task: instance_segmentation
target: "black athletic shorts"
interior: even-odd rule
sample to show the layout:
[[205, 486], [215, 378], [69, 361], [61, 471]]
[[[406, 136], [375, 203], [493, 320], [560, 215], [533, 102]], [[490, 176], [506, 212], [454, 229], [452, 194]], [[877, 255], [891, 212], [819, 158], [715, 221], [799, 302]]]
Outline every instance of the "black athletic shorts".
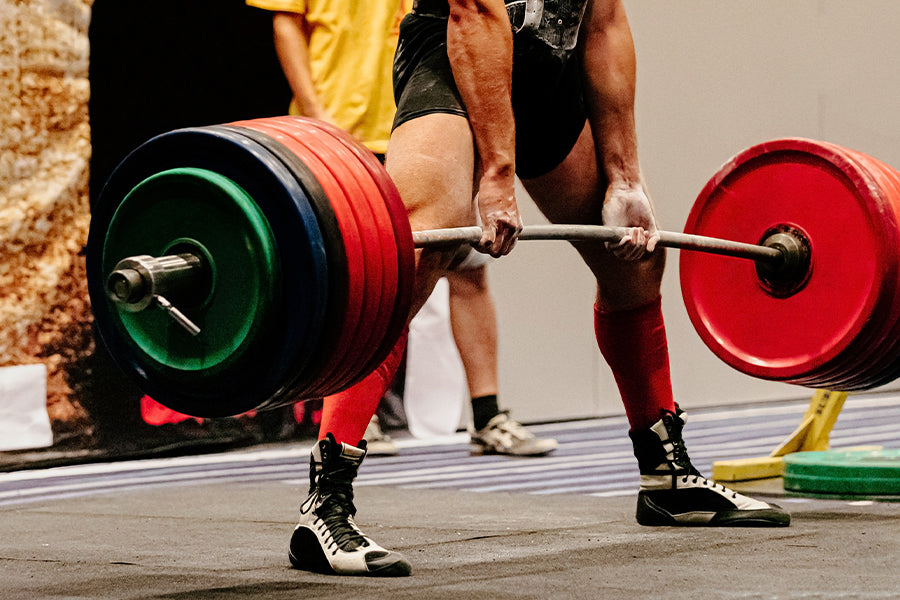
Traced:
[[[556, 55], [542, 42], [531, 37], [516, 35], [514, 39], [512, 102], [515, 117], [517, 174], [524, 179], [533, 178], [547, 173], [560, 164], [572, 149], [585, 124], [586, 116], [582, 95], [580, 68], [577, 57], [571, 53], [565, 56]], [[447, 19], [411, 13], [404, 18], [400, 26], [399, 41], [393, 69], [394, 92], [397, 108], [393, 127], [420, 116], [433, 113], [447, 113], [465, 116], [466, 111], [453, 77], [447, 53]]]

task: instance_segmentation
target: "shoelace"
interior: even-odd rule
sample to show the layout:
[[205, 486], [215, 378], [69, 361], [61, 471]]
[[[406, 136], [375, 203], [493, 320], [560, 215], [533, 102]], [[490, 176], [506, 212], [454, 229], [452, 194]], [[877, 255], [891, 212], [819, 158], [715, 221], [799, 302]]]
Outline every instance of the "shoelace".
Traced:
[[[737, 497], [737, 493], [721, 484], [710, 480], [698, 474], [695, 474], [692, 483], [696, 485], [698, 482], [702, 482], [702, 485], [710, 487], [714, 490], [718, 487], [724, 492], [726, 493], [730, 492], [733, 499]], [[690, 475], [685, 475], [682, 479], [682, 483], [687, 483], [690, 478]]]
[[353, 501], [354, 496], [351, 483], [356, 468], [344, 469], [336, 468], [327, 476], [320, 477], [314, 490], [303, 506], [316, 507], [315, 512], [327, 528], [336, 547], [332, 553], [336, 552], [338, 548], [345, 551], [351, 551], [361, 546], [368, 546], [369, 542], [354, 524], [352, 518], [356, 511]]
[[365, 547], [369, 545], [368, 541], [363, 535], [355, 526], [351, 516], [345, 512], [341, 506], [335, 506], [333, 510], [326, 509], [320, 512], [328, 513], [323, 517], [320, 517], [324, 527], [326, 527], [331, 537], [332, 554], [336, 554], [337, 550], [352, 551], [360, 547]]
[[688, 471], [682, 475], [682, 483], [687, 483], [689, 479], [693, 476], [692, 484], [696, 484], [701, 481], [703, 486], [708, 487], [714, 490], [718, 487], [725, 493], [731, 492], [733, 498], [737, 498], [737, 493], [721, 484], [711, 481], [703, 476], [693, 465], [688, 454], [686, 446], [681, 436], [680, 425], [677, 415], [673, 414], [665, 418], [670, 419], [670, 423], [667, 429], [670, 433], [670, 442], [673, 446], [672, 455], [672, 461], [676, 469], [676, 474], [679, 467]]
[[718, 487], [725, 493], [731, 492], [733, 498], [737, 498], [737, 493], [721, 484], [717, 483], [706, 478], [698, 471], [693, 467], [683, 440], [679, 432], [675, 438], [670, 440], [673, 446], [673, 461], [676, 467], [686, 467], [688, 471], [682, 478], [682, 483], [687, 483], [691, 476], [693, 476], [692, 484], [696, 484], [701, 481], [703, 486], [708, 487], [714, 490]]

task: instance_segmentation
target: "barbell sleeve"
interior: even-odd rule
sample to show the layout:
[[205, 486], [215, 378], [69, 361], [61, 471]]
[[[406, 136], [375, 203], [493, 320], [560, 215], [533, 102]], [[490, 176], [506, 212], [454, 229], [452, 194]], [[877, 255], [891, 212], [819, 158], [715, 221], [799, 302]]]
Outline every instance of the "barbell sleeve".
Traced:
[[[784, 261], [786, 252], [779, 246], [758, 245], [710, 237], [666, 231], [660, 231], [660, 239], [658, 244], [662, 246], [703, 252], [753, 260], [759, 262], [777, 264]], [[626, 232], [626, 228], [606, 226], [564, 224], [566, 225], [535, 225], [525, 227], [518, 236], [518, 240], [565, 240], [569, 241], [586, 240], [618, 243]], [[480, 241], [482, 232], [479, 226], [426, 230], [413, 232], [414, 246], [420, 248], [445, 246], [466, 243], [474, 244]]]

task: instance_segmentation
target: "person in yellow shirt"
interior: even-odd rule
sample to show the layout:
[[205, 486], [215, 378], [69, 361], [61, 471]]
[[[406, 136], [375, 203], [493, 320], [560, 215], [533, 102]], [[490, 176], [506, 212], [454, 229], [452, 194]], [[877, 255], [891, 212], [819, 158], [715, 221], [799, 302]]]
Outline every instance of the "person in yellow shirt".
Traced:
[[[273, 12], [273, 32], [276, 51], [293, 96], [289, 113], [325, 120], [349, 132], [384, 161], [395, 112], [392, 72], [401, 19], [412, 10], [413, 0], [246, 0], [246, 4]], [[453, 333], [463, 364], [471, 398], [474, 431], [471, 437], [472, 452], [536, 457], [554, 451], [557, 445], [554, 439], [539, 439], [498, 407], [496, 316], [485, 269], [489, 258], [472, 250], [468, 256], [461, 255], [458, 267], [447, 274], [450, 291], [450, 316]], [[405, 565], [390, 553], [370, 564], [364, 556], [373, 556], [373, 548], [384, 551], [368, 537], [359, 538], [356, 533], [317, 527], [319, 505], [312, 495], [301, 510], [301, 520], [291, 541], [291, 561], [294, 567], [346, 573], [380, 571], [384, 574], [394, 574]], [[365, 430], [361, 456], [348, 459], [360, 462], [367, 453], [392, 453], [392, 443], [380, 430], [367, 403], [352, 395], [341, 394], [324, 400], [320, 440], [328, 433], [359, 440], [357, 431]], [[321, 535], [357, 540], [330, 559], [313, 560], [319, 545], [327, 546]], [[312, 449], [312, 486], [322, 488], [319, 479], [323, 462], [327, 463], [335, 457], [323, 456], [322, 440]]]
[[394, 104], [390, 76], [400, 20], [411, 8], [412, 0], [365, 1], [349, 0], [248, 0], [246, 4], [273, 11], [273, 28], [276, 51], [293, 94], [290, 112], [327, 121], [345, 129], [375, 153], [382, 155], [386, 152], [394, 110]]

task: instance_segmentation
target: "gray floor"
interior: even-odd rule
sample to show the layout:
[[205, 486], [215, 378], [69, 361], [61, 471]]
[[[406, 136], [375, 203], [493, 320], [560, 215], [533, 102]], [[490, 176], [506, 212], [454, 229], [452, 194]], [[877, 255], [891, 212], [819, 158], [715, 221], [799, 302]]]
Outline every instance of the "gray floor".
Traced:
[[[633, 522], [635, 492], [619, 490], [587, 493], [547, 493], [546, 489], [510, 487], [510, 491], [476, 491], [461, 483], [438, 488], [427, 461], [448, 460], [493, 472], [498, 463], [469, 457], [459, 440], [448, 440], [442, 447], [405, 446], [399, 458], [370, 458], [364, 468], [370, 473], [357, 488], [358, 523], [382, 544], [404, 552], [413, 564], [412, 577], [392, 580], [327, 576], [291, 570], [285, 552], [303, 486], [304, 447], [278, 446], [201, 457], [79, 466], [0, 474], [0, 599], [111, 598], [119, 599], [346, 598], [893, 598], [900, 597], [900, 503], [859, 498], [831, 500], [785, 495], [777, 480], [755, 486], [758, 493], [772, 497], [793, 513], [792, 527], [779, 529], [692, 529], [644, 528]], [[563, 459], [586, 444], [578, 441], [585, 426], [607, 431], [608, 419], [576, 428], [578, 436], [560, 445]], [[528, 476], [543, 463], [552, 474], [559, 462], [504, 461]], [[386, 472], [405, 473], [388, 486]], [[716, 421], [712, 412], [697, 418], [698, 423]], [[574, 424], [559, 424], [560, 431], [573, 431]], [[846, 423], [854, 421], [848, 402]], [[443, 465], [440, 473], [456, 473]]]
[[876, 503], [861, 505], [821, 500], [789, 503], [795, 522], [787, 529], [648, 529], [633, 522], [633, 497], [599, 498], [572, 495], [535, 497], [522, 494], [488, 494], [367, 487], [358, 492], [361, 526], [383, 544], [405, 553], [415, 566], [412, 578], [389, 580], [326, 576], [290, 570], [285, 553], [298, 493], [286, 485], [226, 483], [164, 489], [152, 488], [10, 508], [0, 512], [2, 597], [8, 600], [23, 598], [217, 598], [677, 598], [896, 598], [900, 593], [900, 575], [896, 567], [900, 534], [900, 511], [896, 504]]

